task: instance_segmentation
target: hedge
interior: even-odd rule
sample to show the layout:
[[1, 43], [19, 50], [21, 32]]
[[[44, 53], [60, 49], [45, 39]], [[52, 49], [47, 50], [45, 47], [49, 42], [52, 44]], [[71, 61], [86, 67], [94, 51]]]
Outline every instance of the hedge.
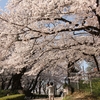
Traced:
[[12, 91], [10, 90], [0, 90], [0, 98], [6, 96], [8, 95], [6, 94], [12, 95], [19, 94], [17, 90]]
[[15, 95], [11, 95], [0, 98], [0, 100], [24, 100], [25, 95], [23, 94], [17, 94]]

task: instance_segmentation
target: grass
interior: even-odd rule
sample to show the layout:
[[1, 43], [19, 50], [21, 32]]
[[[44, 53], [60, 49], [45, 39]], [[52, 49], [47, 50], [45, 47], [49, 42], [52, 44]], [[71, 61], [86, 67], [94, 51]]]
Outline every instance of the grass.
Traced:
[[100, 96], [98, 96], [98, 97], [93, 95], [88, 92], [75, 92], [74, 94], [70, 95], [65, 95], [67, 96], [62, 99], [64, 100], [100, 100]]

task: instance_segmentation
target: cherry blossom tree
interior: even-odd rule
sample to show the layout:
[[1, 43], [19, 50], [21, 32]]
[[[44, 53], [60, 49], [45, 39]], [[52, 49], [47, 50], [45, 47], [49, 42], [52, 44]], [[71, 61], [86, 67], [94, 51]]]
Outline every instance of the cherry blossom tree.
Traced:
[[[10, 69], [14, 68], [15, 69], [10, 72], [15, 74], [16, 71], [18, 76], [20, 74], [22, 75], [19, 80], [26, 75], [27, 76], [34, 76], [30, 83], [29, 90], [32, 91], [36, 87], [39, 77], [43, 74], [49, 76], [45, 78], [51, 77], [55, 80], [61, 83], [61, 80], [65, 77], [69, 77], [71, 72], [75, 72], [75, 64], [79, 61], [83, 60], [90, 61], [88, 60], [95, 61], [98, 70], [99, 72], [99, 67], [100, 45], [100, 13], [99, 8], [100, 10], [100, 4], [99, 0], [65, 0], [8, 0], [6, 11], [2, 11], [0, 14], [0, 66], [3, 70], [5, 67], [5, 69], [9, 68]], [[23, 68], [27, 68], [26, 69], [23, 75], [20, 73]], [[22, 81], [23, 85], [27, 83], [28, 82], [24, 83], [26, 81]], [[52, 73], [48, 74], [48, 70]], [[33, 82], [32, 84], [31, 86], [31, 82]]]

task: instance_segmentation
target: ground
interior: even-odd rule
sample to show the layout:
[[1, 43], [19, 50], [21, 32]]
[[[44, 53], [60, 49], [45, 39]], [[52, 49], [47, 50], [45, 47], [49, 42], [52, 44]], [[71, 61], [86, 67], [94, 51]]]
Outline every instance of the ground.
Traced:
[[[99, 96], [97, 99], [97, 97], [90, 94], [80, 92], [76, 93], [78, 92], [74, 93], [73, 95], [68, 95], [65, 97], [67, 98], [63, 100], [96, 100], [100, 100]], [[64, 99], [63, 98], [64, 97], [58, 97], [53, 100], [62, 100]], [[49, 100], [47, 98], [45, 99], [34, 99], [37, 100]]]
[[[60, 97], [58, 97], [53, 100], [62, 100], [64, 98]], [[48, 98], [44, 99], [34, 99], [37, 100], [48, 100]]]
[[100, 100], [100, 98], [92, 95], [93, 94], [84, 93], [80, 92], [76, 93], [78, 92], [74, 93], [73, 95], [66, 96], [66, 99], [63, 100]]

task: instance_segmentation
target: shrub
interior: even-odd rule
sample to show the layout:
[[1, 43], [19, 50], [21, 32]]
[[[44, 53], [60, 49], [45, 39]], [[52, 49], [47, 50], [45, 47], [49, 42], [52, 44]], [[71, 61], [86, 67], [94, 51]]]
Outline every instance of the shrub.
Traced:
[[23, 94], [18, 94], [14, 95], [7, 96], [0, 98], [0, 100], [24, 100], [25, 95]]
[[10, 93], [10, 90], [0, 90], [0, 97], [3, 97]]
[[95, 96], [99, 96], [100, 94], [100, 79], [96, 78], [98, 79], [94, 79], [92, 82], [92, 85], [93, 93]]
[[7, 94], [11, 95], [18, 94], [17, 90], [12, 91], [10, 90], [0, 90], [0, 97], [8, 96], [7, 95]]

